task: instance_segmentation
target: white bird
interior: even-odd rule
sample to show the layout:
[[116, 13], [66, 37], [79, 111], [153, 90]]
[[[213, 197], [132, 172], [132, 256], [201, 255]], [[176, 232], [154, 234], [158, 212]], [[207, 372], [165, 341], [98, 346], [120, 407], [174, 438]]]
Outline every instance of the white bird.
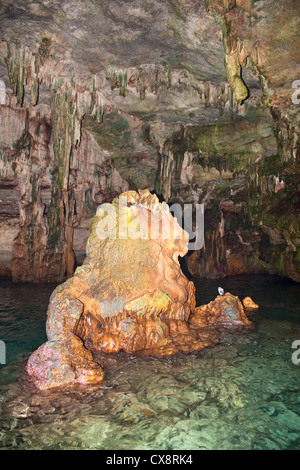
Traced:
[[222, 287], [218, 287], [218, 291], [219, 295], [223, 296], [224, 294], [224, 289]]

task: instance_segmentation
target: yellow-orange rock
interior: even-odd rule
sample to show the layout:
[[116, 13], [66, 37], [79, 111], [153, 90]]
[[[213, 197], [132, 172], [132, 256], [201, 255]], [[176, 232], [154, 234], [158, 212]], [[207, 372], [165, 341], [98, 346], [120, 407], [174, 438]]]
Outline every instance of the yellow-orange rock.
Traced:
[[218, 298], [206, 306], [196, 308], [194, 284], [185, 277], [177, 259], [188, 252], [188, 234], [181, 228], [165, 203], [160, 204], [156, 196], [145, 190], [137, 192], [130, 191], [113, 200], [112, 204], [104, 204], [99, 207], [91, 225], [91, 231], [87, 247], [87, 256], [82, 266], [76, 270], [74, 276], [58, 287], [51, 296], [47, 317], [47, 333], [48, 341], [32, 354], [27, 364], [27, 371], [37, 387], [42, 389], [66, 385], [73, 383], [98, 384], [104, 379], [100, 360], [104, 353], [116, 353], [122, 350], [129, 353], [159, 356], [166, 356], [181, 352], [194, 352], [215, 344], [219, 341], [214, 327], [247, 327], [251, 325], [238, 298], [228, 294]]
[[258, 305], [251, 299], [252, 298], [248, 296], [244, 298], [242, 302], [243, 302], [244, 307], [247, 312], [252, 311], [253, 311], [259, 308], [259, 305]]
[[199, 328], [216, 327], [231, 328], [236, 327], [236, 328], [248, 326], [249, 327], [254, 327], [253, 323], [247, 318], [242, 304], [238, 297], [226, 292], [226, 295], [219, 296], [214, 300], [208, 304], [196, 308], [190, 319], [190, 325]]

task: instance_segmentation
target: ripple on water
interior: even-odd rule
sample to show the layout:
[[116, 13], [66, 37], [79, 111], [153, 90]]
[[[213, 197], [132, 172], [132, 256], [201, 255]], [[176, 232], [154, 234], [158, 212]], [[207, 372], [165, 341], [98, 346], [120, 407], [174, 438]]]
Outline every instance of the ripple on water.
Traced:
[[[291, 343], [300, 337], [299, 306], [299, 286], [272, 276], [246, 276], [221, 281], [224, 288], [241, 297], [249, 295], [262, 307], [253, 317], [257, 329], [247, 335], [226, 333], [216, 347], [186, 356], [180, 355], [164, 359], [135, 357], [122, 354], [105, 360], [106, 377], [102, 388], [92, 387], [88, 389], [78, 386], [64, 392], [39, 391], [30, 385], [24, 372], [25, 361], [31, 352], [45, 340], [45, 320], [49, 296], [53, 290], [53, 286], [43, 286], [40, 291], [36, 286], [15, 286], [10, 283], [0, 283], [3, 302], [0, 311], [1, 335], [8, 340], [8, 364], [0, 368], [0, 400], [1, 410], [0, 433], [0, 449], [92, 449], [116, 450], [129, 449], [183, 450], [204, 449], [300, 449], [300, 399], [299, 394], [300, 368], [291, 361]], [[196, 288], [201, 295], [201, 286], [207, 298], [197, 304], [211, 300], [215, 294], [213, 281], [205, 281]], [[276, 287], [276, 296], [270, 289]]]

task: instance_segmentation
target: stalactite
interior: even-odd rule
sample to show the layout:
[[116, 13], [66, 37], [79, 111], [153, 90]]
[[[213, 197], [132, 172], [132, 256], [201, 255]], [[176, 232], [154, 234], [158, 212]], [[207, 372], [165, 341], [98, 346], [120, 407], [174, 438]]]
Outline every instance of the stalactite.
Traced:
[[[15, 281], [40, 281], [45, 275], [49, 266], [49, 259], [47, 259], [46, 245], [48, 228], [44, 216], [45, 207], [42, 198], [42, 183], [47, 177], [48, 164], [51, 157], [48, 153], [48, 146], [51, 136], [47, 131], [46, 126], [50, 119], [48, 113], [42, 114], [39, 109], [32, 108], [26, 110], [23, 133], [17, 144], [20, 149], [20, 153], [17, 158], [15, 164], [15, 172], [17, 176], [20, 193], [19, 203], [20, 219], [20, 230], [13, 247], [12, 276]], [[55, 280], [49, 272], [49, 280]], [[48, 137], [48, 142], [43, 141]]]
[[[74, 151], [81, 145], [81, 121], [87, 112], [98, 122], [102, 122], [105, 104], [105, 100], [101, 91], [103, 76], [90, 76], [82, 79], [78, 74], [66, 74], [62, 64], [56, 63], [49, 56], [50, 40], [44, 38], [38, 50], [34, 52], [27, 47], [17, 48], [15, 44], [1, 43], [1, 51], [6, 61], [10, 80], [18, 107], [27, 109], [27, 117], [25, 121], [35, 123], [37, 129], [35, 134], [32, 123], [30, 132], [25, 129], [23, 139], [18, 145], [24, 145], [23, 154], [29, 166], [28, 173], [32, 175], [24, 187], [24, 176], [20, 172], [19, 183], [24, 193], [20, 203], [21, 222], [19, 235], [15, 241], [13, 252], [12, 275], [15, 280], [51, 281], [60, 282], [73, 274], [74, 266], [73, 238], [75, 219], [75, 193], [70, 177], [70, 173]], [[40, 82], [44, 84], [51, 91], [51, 145], [53, 149], [52, 162], [43, 160], [44, 156], [34, 155], [39, 149], [40, 124], [46, 117], [39, 114], [38, 107]], [[49, 169], [51, 173], [51, 201], [46, 210], [41, 200], [41, 186], [46, 177], [45, 172]], [[39, 161], [42, 171], [34, 167], [34, 161]], [[25, 84], [27, 96], [31, 96], [31, 101], [24, 100], [25, 95], [24, 90]]]

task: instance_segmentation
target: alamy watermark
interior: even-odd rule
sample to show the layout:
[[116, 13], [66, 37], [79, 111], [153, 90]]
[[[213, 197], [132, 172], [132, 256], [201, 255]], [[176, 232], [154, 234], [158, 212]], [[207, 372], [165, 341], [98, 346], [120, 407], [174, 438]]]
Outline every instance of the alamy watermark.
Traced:
[[300, 340], [294, 340], [292, 344], [292, 349], [296, 349], [297, 350], [293, 352], [292, 356], [291, 360], [292, 359], [293, 364], [297, 365], [300, 364]]
[[6, 87], [4, 82], [1, 78], [0, 80], [0, 105], [1, 105], [5, 104], [6, 100]]
[[292, 88], [296, 88], [297, 89], [292, 95], [292, 100], [293, 104], [300, 104], [300, 80], [294, 80], [292, 84]]
[[166, 203], [151, 204], [148, 208], [137, 203], [133, 204], [128, 203], [126, 196], [120, 196], [118, 208], [111, 204], [102, 204], [98, 209], [96, 214], [100, 219], [97, 224], [96, 229], [96, 233], [99, 239], [103, 240], [107, 238], [114, 239], [141, 239], [166, 240], [170, 239], [175, 240], [180, 240], [185, 236], [182, 228], [186, 231], [189, 237], [188, 250], [198, 250], [202, 248], [204, 243], [204, 204], [184, 204], [183, 207], [179, 204], [173, 204], [169, 207]]
[[0, 340], [0, 364], [6, 364], [6, 346], [4, 341]]

